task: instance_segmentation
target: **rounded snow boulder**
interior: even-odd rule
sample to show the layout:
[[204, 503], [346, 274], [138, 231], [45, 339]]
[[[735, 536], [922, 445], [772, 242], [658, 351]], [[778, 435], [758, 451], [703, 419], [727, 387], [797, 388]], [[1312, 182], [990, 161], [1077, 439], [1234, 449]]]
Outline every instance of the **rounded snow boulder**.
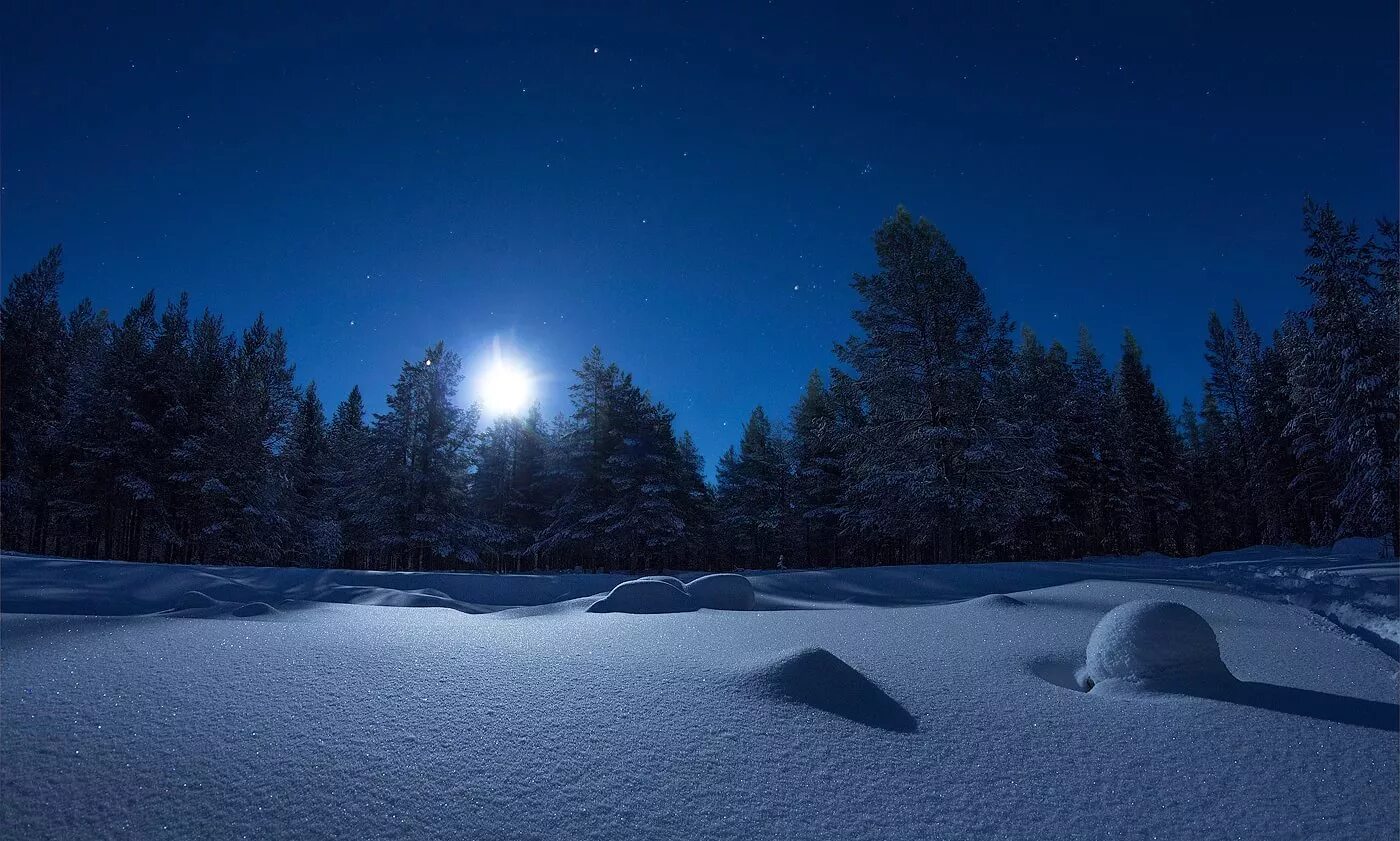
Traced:
[[1110, 681], [1122, 681], [1145, 685], [1218, 680], [1231, 677], [1221, 658], [1217, 638], [1209, 623], [1199, 614], [1182, 604], [1163, 600], [1139, 600], [1123, 604], [1106, 613], [1092, 632], [1086, 651], [1086, 664], [1080, 675], [1080, 685], [1089, 690]]
[[754, 609], [755, 597], [752, 585], [746, 577], [738, 574], [713, 574], [700, 577], [683, 586], [699, 607], [720, 610], [746, 611]]
[[699, 607], [685, 589], [655, 578], [643, 578], [619, 583], [603, 598], [588, 607], [586, 612], [597, 613], [610, 613], [655, 614], [695, 611]]

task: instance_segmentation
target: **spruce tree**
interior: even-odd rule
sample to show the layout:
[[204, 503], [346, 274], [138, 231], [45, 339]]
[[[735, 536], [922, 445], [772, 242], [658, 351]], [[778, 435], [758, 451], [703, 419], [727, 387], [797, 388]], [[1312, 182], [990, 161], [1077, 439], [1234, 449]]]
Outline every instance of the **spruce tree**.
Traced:
[[841, 487], [843, 482], [842, 461], [836, 406], [818, 371], [813, 370], [791, 414], [793, 475], [793, 499], [800, 526], [800, 552], [803, 566], [838, 565], [840, 556]]
[[340, 563], [353, 568], [366, 565], [373, 553], [371, 535], [378, 508], [371, 479], [373, 467], [369, 428], [366, 424], [363, 399], [358, 386], [353, 386], [346, 399], [339, 404], [332, 418], [327, 436], [327, 483], [341, 539]]
[[1386, 324], [1385, 312], [1392, 310], [1375, 283], [1376, 245], [1362, 243], [1355, 223], [1343, 223], [1331, 206], [1308, 202], [1304, 210], [1304, 229], [1310, 242], [1306, 250], [1310, 262], [1299, 279], [1314, 297], [1305, 315], [1312, 326], [1312, 340], [1303, 356], [1295, 385], [1295, 399], [1318, 425], [1321, 445], [1340, 482], [1333, 504], [1336, 516], [1336, 536], [1355, 534], [1391, 534], [1396, 527], [1395, 417], [1394, 390], [1396, 351], [1394, 335], [1376, 335]]
[[853, 286], [864, 302], [854, 316], [862, 332], [836, 348], [838, 359], [852, 371], [866, 415], [865, 424], [850, 437], [850, 481], [860, 505], [852, 510], [865, 534], [881, 535], [897, 560], [919, 557], [948, 558], [985, 543], [987, 524], [984, 510], [998, 491], [998, 481], [1015, 468], [1003, 460], [1014, 448], [1002, 446], [988, 389], [1010, 325], [993, 318], [981, 288], [945, 236], [926, 220], [916, 221], [902, 207], [874, 235], [879, 273], [855, 276]]
[[1163, 397], [1152, 381], [1150, 370], [1143, 361], [1141, 348], [1130, 331], [1125, 331], [1123, 354], [1116, 379], [1123, 428], [1130, 510], [1127, 551], [1134, 553], [1144, 551], [1175, 552], [1180, 498], [1180, 441]]
[[0, 343], [5, 351], [0, 356], [0, 380], [4, 385], [4, 399], [0, 401], [0, 501], [6, 511], [2, 544], [7, 547], [43, 552], [47, 546], [50, 508], [60, 467], [58, 456], [62, 443], [59, 439], [67, 371], [67, 333], [58, 301], [58, 290], [63, 280], [61, 246], [55, 246], [34, 268], [13, 278], [0, 305]]
[[737, 560], [742, 566], [771, 567], [782, 561], [786, 566], [791, 515], [788, 498], [790, 479], [784, 442], [775, 432], [761, 405], [755, 408], [743, 428], [743, 433], [737, 454], [732, 449], [721, 460], [717, 470], [717, 501], [721, 526]]
[[284, 559], [296, 566], [335, 566], [341, 554], [342, 540], [334, 502], [328, 432], [324, 411], [314, 380], [306, 388], [297, 405], [285, 453], [288, 488], [288, 510], [289, 536], [284, 552]]
[[455, 405], [455, 394], [460, 378], [461, 360], [440, 342], [426, 350], [423, 360], [405, 362], [388, 401], [388, 411], [376, 416], [372, 436], [374, 472], [369, 476], [379, 509], [373, 521], [377, 546], [391, 567], [421, 570], [437, 566], [477, 562], [486, 536], [483, 523], [474, 514], [470, 498], [471, 455], [475, 436], [476, 412]]

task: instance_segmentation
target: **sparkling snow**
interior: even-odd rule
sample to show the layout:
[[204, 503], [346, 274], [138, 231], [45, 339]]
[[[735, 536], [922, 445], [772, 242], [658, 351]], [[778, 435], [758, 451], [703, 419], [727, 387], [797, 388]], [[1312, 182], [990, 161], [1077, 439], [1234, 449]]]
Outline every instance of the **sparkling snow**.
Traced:
[[[0, 838], [940, 838], [1392, 838], [1398, 818], [1396, 665], [1376, 633], [1349, 623], [1339, 606], [1394, 622], [1397, 566], [1372, 554], [1261, 548], [1185, 561], [1157, 557], [1086, 562], [852, 569], [750, 575], [754, 608], [645, 615], [587, 612], [627, 575], [505, 576], [159, 566], [3, 556], [0, 577]], [[1174, 602], [1197, 614], [1214, 637], [1229, 683], [1179, 685], [1139, 692], [1085, 692], [1074, 679], [1107, 613], [1139, 599]], [[1126, 625], [1135, 653], [1176, 645], [1154, 620]], [[686, 585], [653, 582], [695, 602], [694, 575]]]

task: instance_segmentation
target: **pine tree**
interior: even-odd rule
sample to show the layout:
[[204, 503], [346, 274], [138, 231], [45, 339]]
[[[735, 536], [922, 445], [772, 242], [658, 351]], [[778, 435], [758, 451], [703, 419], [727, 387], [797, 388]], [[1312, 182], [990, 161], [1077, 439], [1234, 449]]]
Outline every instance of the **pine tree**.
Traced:
[[327, 436], [327, 485], [341, 539], [340, 563], [352, 567], [364, 566], [372, 555], [371, 527], [377, 517], [378, 501], [374, 499], [370, 478], [373, 465], [369, 428], [366, 424], [363, 400], [359, 387], [355, 386], [337, 408], [332, 418]]
[[754, 409], [744, 427], [738, 452], [728, 451], [718, 465], [716, 494], [720, 523], [737, 561], [744, 566], [770, 567], [782, 562], [786, 565], [791, 514], [788, 498], [790, 479], [784, 442], [776, 433], [761, 406]]
[[65, 394], [68, 337], [56, 294], [63, 280], [61, 246], [55, 246], [34, 268], [13, 278], [0, 306], [0, 342], [5, 350], [0, 356], [0, 380], [4, 385], [4, 398], [0, 403], [0, 463], [4, 469], [0, 482], [0, 502], [6, 513], [2, 539], [3, 546], [44, 552], [49, 542], [48, 528], [51, 504], [60, 467], [58, 456], [62, 443], [59, 438]]
[[1254, 398], [1261, 355], [1260, 339], [1250, 325], [1241, 304], [1236, 300], [1231, 328], [1226, 328], [1215, 312], [1210, 312], [1205, 356], [1212, 373], [1203, 387], [1211, 411], [1217, 414], [1218, 428], [1212, 428], [1213, 442], [1220, 450], [1219, 456], [1228, 462], [1230, 469], [1220, 476], [1226, 485], [1218, 489], [1217, 499], [1230, 505], [1226, 527], [1230, 535], [1223, 541], [1229, 545], [1251, 545], [1259, 541], [1260, 529], [1255, 503], [1267, 489], [1262, 486], [1256, 473], [1256, 464], [1259, 460]]
[[454, 397], [460, 377], [461, 360], [440, 342], [427, 350], [421, 362], [405, 362], [388, 401], [388, 411], [376, 416], [371, 439], [373, 471], [370, 475], [375, 498], [380, 504], [373, 537], [392, 568], [421, 570], [444, 564], [477, 563], [485, 536], [484, 524], [473, 514], [470, 497], [470, 458], [475, 436], [476, 412], [455, 406]]
[[1070, 555], [1116, 552], [1128, 515], [1125, 468], [1112, 378], [1104, 366], [1087, 330], [1081, 325], [1076, 353], [1071, 368], [1071, 383], [1063, 431], [1060, 462], [1065, 475], [1063, 506], [1067, 520], [1081, 523], [1082, 538], [1067, 550]]
[[1013, 448], [1000, 446], [988, 388], [1010, 324], [993, 319], [981, 288], [944, 235], [925, 220], [916, 221], [902, 208], [875, 233], [875, 249], [880, 272], [869, 276], [856, 275], [852, 284], [865, 303], [854, 315], [864, 335], [854, 336], [836, 349], [839, 360], [853, 371], [866, 416], [864, 425], [850, 437], [850, 481], [859, 504], [851, 510], [865, 534], [882, 535], [898, 560], [932, 553], [935, 558], [951, 557], [984, 541], [987, 522], [979, 520], [1001, 480], [1015, 467], [1002, 460]]
[[606, 362], [596, 346], [576, 371], [577, 381], [569, 388], [575, 409], [572, 418], [558, 428], [556, 452], [547, 459], [540, 488], [553, 488], [550, 521], [527, 551], [566, 562], [635, 569], [686, 563], [701, 536], [703, 524], [697, 498], [698, 454], [686, 452], [673, 433], [674, 413], [651, 400], [616, 364]]
[[101, 390], [105, 397], [95, 407], [88, 432], [83, 435], [83, 450], [77, 467], [101, 483], [103, 541], [106, 556], [139, 561], [145, 540], [146, 520], [154, 499], [158, 452], [155, 416], [158, 407], [151, 398], [151, 386], [155, 381], [152, 353], [158, 326], [155, 315], [154, 293], [148, 293], [114, 330], [112, 344], [102, 376]]
[[1141, 349], [1131, 332], [1125, 332], [1122, 357], [1116, 379], [1118, 398], [1121, 407], [1125, 450], [1127, 458], [1127, 481], [1131, 508], [1127, 541], [1129, 552], [1151, 551], [1172, 552], [1176, 550], [1176, 528], [1179, 522], [1180, 488], [1180, 441], [1163, 397], [1152, 381], [1150, 370], [1143, 362]]
[[532, 567], [539, 559], [528, 550], [545, 523], [545, 514], [551, 502], [546, 495], [546, 450], [548, 443], [540, 411], [537, 404], [522, 418], [501, 418], [482, 436], [472, 488], [476, 508], [490, 525], [486, 537], [487, 549], [497, 561], [508, 559], [518, 571], [525, 557], [530, 555]]
[[683, 433], [677, 444], [677, 457], [674, 467], [676, 474], [675, 483], [679, 493], [678, 506], [685, 529], [684, 552], [690, 565], [705, 561], [713, 542], [714, 522], [716, 518], [714, 497], [704, 478], [704, 461], [689, 431]]
[[260, 314], [252, 326], [244, 331], [235, 364], [227, 441], [231, 458], [224, 483], [230, 498], [231, 523], [222, 550], [246, 562], [270, 563], [281, 557], [290, 527], [286, 516], [288, 487], [284, 464], [278, 456], [286, 444], [297, 397], [293, 383], [294, 371], [287, 358], [285, 339], [281, 330], [271, 331]]
[[1304, 229], [1310, 241], [1306, 252], [1311, 262], [1299, 278], [1314, 298], [1305, 315], [1312, 325], [1312, 339], [1304, 353], [1295, 385], [1295, 400], [1318, 426], [1323, 450], [1341, 482], [1334, 501], [1337, 535], [1392, 533], [1396, 527], [1395, 417], [1394, 388], [1396, 353], [1394, 335], [1376, 335], [1386, 324], [1385, 312], [1394, 312], [1373, 281], [1377, 251], [1374, 243], [1362, 244], [1355, 223], [1344, 224], [1332, 208], [1309, 200], [1304, 211]]
[[81, 468], [85, 452], [84, 437], [90, 428], [90, 419], [98, 415], [105, 396], [102, 390], [104, 371], [111, 348], [112, 329], [105, 311], [96, 311], [91, 301], [85, 298], [69, 315], [67, 324], [68, 344], [67, 371], [68, 375], [57, 436], [59, 472], [56, 491], [55, 510], [63, 534], [55, 534], [55, 552], [83, 558], [100, 557], [103, 552], [100, 542], [100, 517], [103, 486], [100, 478]]
[[285, 454], [288, 483], [288, 510], [289, 536], [284, 553], [285, 560], [296, 566], [334, 566], [342, 553], [341, 536], [333, 497], [328, 431], [324, 411], [314, 381], [309, 383], [297, 406]]
[[1073, 378], [1065, 349], [1056, 342], [1047, 350], [1029, 328], [1023, 328], [1021, 349], [992, 381], [998, 425], [1004, 430], [1000, 440], [1015, 447], [1001, 456], [1002, 462], [1017, 466], [998, 483], [1000, 491], [993, 495], [993, 545], [1012, 558], [1062, 557], [1083, 541], [1083, 523], [1072, 521], [1068, 509], [1070, 493], [1067, 476], [1074, 460], [1068, 427]]
[[813, 370], [799, 399], [793, 408], [790, 423], [792, 429], [793, 499], [801, 529], [800, 548], [803, 566], [832, 565], [840, 563], [840, 519], [843, 512], [841, 492], [843, 482], [842, 463], [836, 407], [818, 371]]
[[234, 392], [238, 352], [235, 338], [225, 331], [222, 318], [206, 310], [194, 323], [191, 335], [185, 396], [186, 422], [182, 439], [171, 441], [169, 480], [176, 498], [183, 501], [185, 542], [184, 557], [186, 561], [224, 558], [241, 505], [233, 490], [241, 466], [234, 448]]
[[1316, 361], [1315, 337], [1304, 315], [1289, 313], [1275, 339], [1277, 375], [1287, 379], [1286, 401], [1279, 400], [1285, 419], [1284, 434], [1288, 443], [1289, 484], [1292, 514], [1301, 524], [1300, 531], [1306, 544], [1328, 543], [1338, 531], [1334, 504], [1341, 481], [1337, 469], [1330, 460], [1324, 428], [1326, 423], [1325, 408], [1313, 400], [1317, 375], [1313, 367]]
[[187, 400], [191, 393], [191, 366], [192, 340], [188, 296], [183, 293], [175, 302], [169, 303], [161, 317], [152, 349], [151, 368], [155, 380], [149, 384], [150, 413], [154, 429], [153, 474], [152, 478], [153, 496], [149, 516], [151, 549], [160, 560], [172, 561], [182, 557], [188, 538], [188, 509], [194, 504], [176, 475], [181, 466], [175, 456], [175, 448], [187, 438], [195, 421]]

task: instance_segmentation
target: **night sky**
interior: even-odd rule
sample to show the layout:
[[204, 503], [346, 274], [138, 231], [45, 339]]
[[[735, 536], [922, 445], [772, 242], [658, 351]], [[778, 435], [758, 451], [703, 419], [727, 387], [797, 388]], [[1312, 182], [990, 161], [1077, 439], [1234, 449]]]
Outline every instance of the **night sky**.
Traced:
[[68, 274], [64, 305], [88, 295], [119, 317], [151, 287], [162, 301], [184, 291], [241, 330], [261, 311], [286, 330], [299, 381], [316, 380], [331, 407], [357, 382], [377, 409], [403, 361], [443, 338], [475, 369], [497, 335], [544, 377], [539, 393], [547, 415], [566, 409], [569, 372], [594, 343], [676, 411], [712, 466], [756, 403], [784, 416], [811, 368], [832, 365], [831, 344], [852, 332], [850, 273], [872, 270], [871, 231], [901, 203], [940, 226], [967, 259], [996, 310], [1068, 344], [1084, 322], [1112, 363], [1125, 325], [1133, 329], [1172, 405], [1199, 392], [1206, 313], [1239, 297], [1265, 333], [1291, 308], [1302, 307], [1300, 208], [1308, 192], [1366, 223], [1397, 206], [1396, 3], [1326, 3], [1089, 3], [846, 4], [638, 4], [585, 13], [580, 2], [531, 9], [351, 3], [314, 12], [237, 3], [142, 9], [5, 3], [0, 81], [3, 112], [3, 276], [8, 280], [62, 241]]

